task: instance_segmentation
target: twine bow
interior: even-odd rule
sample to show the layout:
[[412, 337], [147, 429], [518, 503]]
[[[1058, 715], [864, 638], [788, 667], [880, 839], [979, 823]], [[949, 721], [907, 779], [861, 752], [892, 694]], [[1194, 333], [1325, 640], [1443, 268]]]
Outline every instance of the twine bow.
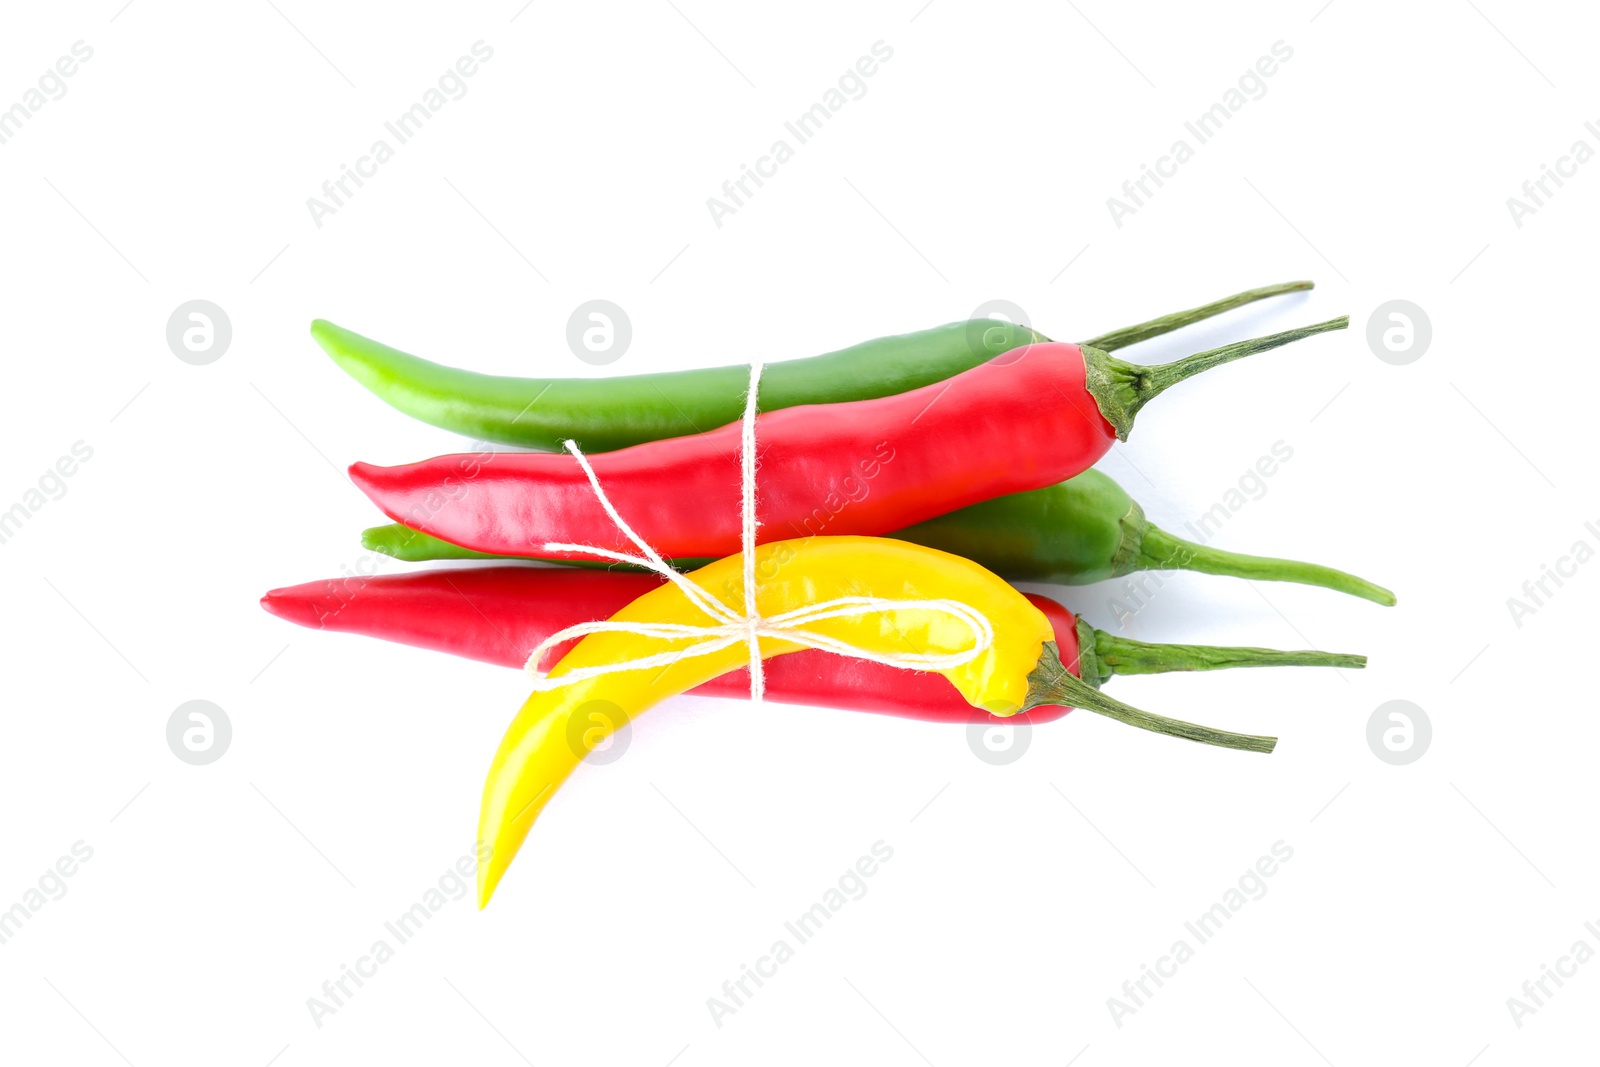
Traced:
[[[623, 621], [597, 621], [570, 626], [548, 637], [533, 650], [526, 664], [535, 691], [551, 691], [584, 679], [617, 672], [663, 667], [694, 657], [709, 655], [740, 643], [748, 645], [752, 701], [761, 702], [765, 686], [759, 639], [764, 637], [911, 670], [947, 670], [972, 661], [994, 644], [994, 629], [988, 618], [968, 605], [951, 599], [899, 599], [859, 596], [841, 597], [765, 617], [758, 611], [755, 558], [756, 536], [755, 426], [761, 362], [752, 363], [741, 437], [742, 493], [742, 545], [744, 614], [739, 613], [675, 570], [627, 524], [608, 499], [590, 463], [573, 440], [563, 442], [586, 475], [599, 503], [619, 530], [640, 550], [639, 556], [588, 545], [548, 542], [544, 550], [583, 554], [644, 567], [672, 582], [711, 622], [701, 625]], [[828, 619], [916, 609], [942, 612], [969, 626], [975, 641], [973, 648], [958, 653], [880, 653], [806, 628], [812, 624]], [[621, 632], [665, 640], [701, 638], [691, 646], [602, 665], [577, 668], [553, 678], [538, 669], [539, 661], [547, 650], [575, 637], [604, 632]]]

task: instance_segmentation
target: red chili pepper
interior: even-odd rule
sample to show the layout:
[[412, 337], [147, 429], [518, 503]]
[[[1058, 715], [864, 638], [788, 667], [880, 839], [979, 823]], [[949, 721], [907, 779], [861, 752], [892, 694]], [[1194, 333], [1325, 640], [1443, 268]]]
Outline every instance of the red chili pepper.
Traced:
[[[1169, 386], [1204, 369], [1348, 324], [1343, 318], [1146, 367], [1130, 364], [1092, 347], [1061, 343], [1034, 344], [1014, 350], [949, 379], [898, 395], [842, 403], [792, 407], [759, 416], [760, 482], [758, 509], [762, 542], [823, 534], [884, 534], [996, 496], [1040, 488], [1082, 473], [1128, 432], [1138, 408]], [[571, 455], [477, 452], [395, 467], [353, 464], [350, 477], [390, 518], [463, 547], [486, 553], [527, 554], [548, 542], [581, 543], [614, 550], [632, 550], [595, 498], [585, 476]], [[728, 556], [740, 548], [740, 425], [734, 424], [696, 435], [655, 441], [589, 457], [613, 504], [645, 541], [667, 558]], [[540, 552], [552, 558], [585, 558], [578, 553]]]
[[[522, 667], [530, 651], [551, 634], [574, 624], [606, 619], [662, 581], [650, 574], [511, 565], [324, 580], [269, 591], [260, 603], [272, 614], [310, 628], [356, 633], [509, 667]], [[944, 677], [809, 649], [769, 659], [764, 666], [768, 700], [865, 711], [938, 722], [1049, 722], [1072, 709], [1043, 706], [1002, 720], [969, 705]], [[1364, 656], [1244, 648], [1145, 644], [1094, 630], [1049, 597], [1026, 595], [1050, 620], [1060, 658], [1073, 674], [1097, 686], [1111, 675], [1272, 665], [1364, 666]], [[743, 669], [720, 677], [694, 690], [697, 694], [737, 698], [750, 695], [748, 670]], [[555, 663], [576, 643], [577, 638], [550, 651], [546, 662]]]

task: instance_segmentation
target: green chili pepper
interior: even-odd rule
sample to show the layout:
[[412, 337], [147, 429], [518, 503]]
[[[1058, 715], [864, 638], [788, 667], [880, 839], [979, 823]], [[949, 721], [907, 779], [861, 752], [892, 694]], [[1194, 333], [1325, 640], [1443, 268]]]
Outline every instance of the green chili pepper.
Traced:
[[1313, 563], [1233, 553], [1182, 539], [1148, 522], [1141, 507], [1112, 478], [1093, 468], [1072, 479], [1044, 489], [998, 497], [901, 530], [892, 536], [971, 558], [1010, 580], [1086, 584], [1143, 570], [1182, 569], [1211, 574], [1312, 585], [1357, 596], [1389, 607], [1396, 603], [1395, 595], [1389, 590], [1348, 573]]
[[[1065, 482], [1039, 490], [1001, 496], [888, 535], [968, 558], [1009, 580], [1083, 585], [1143, 570], [1184, 569], [1212, 574], [1313, 585], [1356, 596], [1387, 606], [1396, 602], [1393, 592], [1343, 571], [1311, 563], [1233, 553], [1181, 539], [1148, 522], [1141, 507], [1111, 477], [1092, 469]], [[407, 561], [511, 558], [472, 551], [396, 523], [363, 531], [364, 547]], [[701, 566], [708, 560], [674, 560], [674, 565], [686, 570]]]
[[[439, 364], [399, 351], [320, 319], [312, 323], [312, 336], [345, 371], [394, 408], [432, 425], [484, 441], [548, 451], [561, 451], [564, 440], [573, 439], [587, 452], [609, 451], [644, 442], [699, 433], [739, 420], [749, 371], [743, 366], [591, 379], [539, 379], [485, 375]], [[1014, 348], [1050, 339], [1030, 328], [995, 319], [977, 319], [869, 341], [819, 356], [766, 364], [761, 381], [761, 410], [891, 396], [949, 378]], [[1308, 280], [1259, 288], [1087, 340], [1086, 344], [1109, 352], [1267, 297], [1313, 288]]]

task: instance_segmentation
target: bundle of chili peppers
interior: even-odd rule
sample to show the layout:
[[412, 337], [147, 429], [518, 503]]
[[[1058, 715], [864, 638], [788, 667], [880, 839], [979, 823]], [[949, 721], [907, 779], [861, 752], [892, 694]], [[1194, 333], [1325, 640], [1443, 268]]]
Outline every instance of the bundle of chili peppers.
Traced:
[[1297, 282], [1256, 289], [1071, 345], [1003, 320], [972, 320], [756, 369], [732, 367], [602, 379], [528, 379], [485, 376], [416, 358], [320, 320], [311, 333], [345, 371], [394, 407], [443, 429], [538, 452], [480, 451], [389, 468], [356, 462], [349, 475], [393, 523], [364, 532], [366, 547], [409, 561], [517, 560], [373, 577], [334, 579], [274, 590], [261, 601], [270, 612], [305, 626], [358, 633], [535, 672], [534, 692], [508, 729], [485, 784], [479, 839], [491, 849], [479, 873], [479, 905], [486, 903], [544, 804], [586, 754], [638, 714], [682, 691], [846, 708], [941, 722], [1051, 721], [1076, 706], [1155, 732], [1243, 750], [1271, 752], [1276, 738], [1237, 734], [1144, 712], [1098, 691], [1111, 675], [1275, 665], [1364, 666], [1365, 657], [1321, 652], [1147, 644], [1094, 629], [1052, 599], [1017, 592], [1007, 579], [1083, 584], [1144, 569], [1175, 568], [1320, 586], [1390, 605], [1394, 594], [1356, 576], [1314, 564], [1227, 552], [1186, 541], [1148, 522], [1141, 507], [1092, 464], [1128, 433], [1144, 404], [1194, 373], [1348, 325], [1345, 317], [1148, 366], [1123, 361], [1113, 351], [1267, 297], [1312, 288]]

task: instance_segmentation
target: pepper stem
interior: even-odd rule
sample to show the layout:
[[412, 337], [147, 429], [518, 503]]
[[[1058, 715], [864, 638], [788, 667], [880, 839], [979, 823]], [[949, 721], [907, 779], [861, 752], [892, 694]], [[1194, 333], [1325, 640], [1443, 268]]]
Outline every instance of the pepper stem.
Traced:
[[1276, 737], [1242, 734], [1219, 730], [1143, 711], [1109, 697], [1073, 675], [1062, 665], [1056, 642], [1044, 642], [1039, 662], [1029, 677], [1029, 691], [1021, 710], [1026, 711], [1038, 706], [1070, 706], [1093, 712], [1139, 728], [1166, 735], [1237, 750], [1270, 753], [1278, 742]]
[[1094, 630], [1094, 653], [1101, 665], [1101, 673], [1128, 675], [1254, 667], [1291, 666], [1313, 666], [1358, 669], [1365, 667], [1368, 658], [1364, 655], [1331, 653], [1317, 650], [1281, 650], [1251, 647], [1228, 647], [1175, 644], [1151, 644]]
[[1347, 315], [1329, 321], [1240, 342], [1194, 354], [1169, 363], [1148, 366], [1129, 363], [1095, 347], [1081, 346], [1086, 372], [1086, 386], [1096, 400], [1101, 412], [1121, 440], [1126, 440], [1136, 414], [1150, 400], [1172, 386], [1206, 370], [1248, 356], [1268, 351], [1317, 334], [1346, 328], [1350, 322]]
[[1105, 333], [1083, 343], [1106, 352], [1111, 352], [1167, 333], [1250, 303], [1275, 296], [1315, 288], [1312, 281], [1293, 281], [1249, 290], [1197, 307], [1163, 316], [1146, 322]]
[[1183, 569], [1217, 575], [1290, 582], [1320, 587], [1359, 597], [1384, 606], [1394, 606], [1396, 595], [1388, 589], [1343, 571], [1312, 563], [1229, 552], [1190, 542], [1152, 525], [1145, 528], [1139, 550], [1140, 565], [1149, 569]]

